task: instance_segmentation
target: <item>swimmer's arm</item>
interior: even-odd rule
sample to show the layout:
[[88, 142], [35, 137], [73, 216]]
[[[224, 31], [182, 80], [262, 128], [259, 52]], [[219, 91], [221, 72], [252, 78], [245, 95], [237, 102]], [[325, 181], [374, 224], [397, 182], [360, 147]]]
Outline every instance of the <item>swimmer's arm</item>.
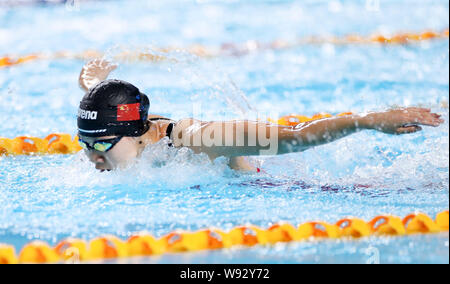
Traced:
[[[175, 146], [180, 147], [187, 147], [191, 149], [196, 153], [205, 153], [212, 159], [223, 156], [235, 159], [240, 156], [276, 155], [288, 153], [304, 151], [315, 146], [327, 143], [350, 134], [356, 132], [355, 121], [354, 117], [340, 117], [337, 119], [324, 119], [304, 124], [297, 128], [258, 121], [232, 121], [210, 122], [195, 120], [185, 120], [178, 122], [173, 132], [173, 141]], [[237, 160], [231, 160], [230, 166], [239, 161]]]
[[302, 124], [297, 127], [282, 126], [264, 122], [248, 121], [205, 122], [196, 120], [185, 120], [178, 124], [174, 130], [175, 134], [174, 145], [188, 147], [198, 153], [202, 152], [207, 154], [212, 158], [223, 156], [229, 157], [263, 155], [273, 155], [304, 151], [310, 148], [328, 143], [365, 129], [374, 129], [389, 134], [401, 134], [417, 132], [421, 130], [421, 125], [438, 127], [443, 121], [438, 114], [431, 113], [429, 109], [417, 108], [407, 108], [364, 114], [366, 115], [352, 115], [323, 119]]
[[[223, 156], [232, 158], [242, 156], [272, 155], [277, 154], [276, 150], [271, 153], [266, 152], [271, 149], [277, 142], [276, 134], [280, 128], [288, 128], [288, 127], [262, 122], [242, 120], [243, 121], [226, 121], [208, 122], [191, 119], [187, 119], [178, 122], [174, 128], [173, 133], [173, 142], [176, 147], [186, 147], [191, 149], [196, 153], [205, 153], [212, 159]], [[270, 144], [270, 137], [273, 137], [275, 143]], [[232, 164], [239, 160], [231, 160]]]
[[301, 152], [313, 147], [329, 143], [347, 136], [367, 128], [362, 123], [362, 117], [355, 115], [348, 115], [346, 116], [336, 117], [321, 119], [313, 121], [302, 123], [294, 127], [280, 131], [279, 138], [279, 154], [282, 154], [294, 152]]
[[280, 135], [280, 152], [285, 153], [303, 151], [311, 147], [317, 146], [329, 143], [352, 134], [359, 131], [368, 129], [375, 130], [388, 134], [398, 135], [417, 132], [422, 130], [421, 125], [437, 127], [444, 122], [438, 114], [431, 113], [429, 109], [411, 107], [407, 108], [395, 109], [382, 112], [374, 112], [363, 115], [350, 115], [339, 117], [328, 118], [301, 124], [297, 127], [290, 130], [283, 130]]
[[110, 73], [117, 68], [117, 65], [103, 59], [94, 59], [84, 65], [80, 73], [79, 78], [79, 85], [81, 89], [87, 92], [88, 91], [99, 83], [107, 79]]
[[196, 153], [205, 153], [212, 159], [223, 156], [232, 158], [230, 161], [230, 167], [239, 167], [243, 162], [236, 157], [247, 156], [272, 155], [303, 151], [312, 146], [312, 144], [298, 143], [299, 138], [296, 133], [300, 134], [300, 131], [294, 130], [293, 127], [279, 125], [267, 122], [242, 120], [240, 121], [228, 121], [208, 122], [191, 119], [187, 119], [178, 122], [173, 131], [173, 142], [176, 147], [186, 147], [191, 149]]

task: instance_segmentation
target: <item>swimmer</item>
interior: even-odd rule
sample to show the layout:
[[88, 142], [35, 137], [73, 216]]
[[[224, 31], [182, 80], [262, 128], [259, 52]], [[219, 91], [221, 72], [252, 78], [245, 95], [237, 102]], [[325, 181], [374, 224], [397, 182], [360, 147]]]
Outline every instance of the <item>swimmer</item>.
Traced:
[[158, 142], [165, 137], [168, 142], [167, 146], [176, 148], [187, 147], [195, 153], [206, 153], [211, 160], [224, 156], [228, 158], [231, 169], [254, 172], [261, 171], [246, 158], [261, 155], [278, 155], [295, 152], [299, 152], [334, 141], [362, 130], [376, 130], [387, 134], [398, 135], [421, 131], [423, 126], [437, 127], [444, 122], [440, 115], [433, 113], [429, 109], [413, 107], [393, 109], [380, 112], [373, 112], [360, 115], [349, 115], [322, 119], [300, 124], [294, 127], [277, 125], [267, 122], [243, 120], [225, 121], [201, 121], [190, 118], [177, 121], [149, 113], [150, 103], [149, 98], [133, 85], [122, 80], [107, 80], [108, 74], [118, 67], [104, 60], [95, 59], [84, 66], [79, 79], [80, 87], [87, 92], [80, 103], [78, 115], [78, 130], [79, 142], [91, 162], [95, 164], [96, 168], [103, 171], [124, 168], [141, 155], [146, 147]]

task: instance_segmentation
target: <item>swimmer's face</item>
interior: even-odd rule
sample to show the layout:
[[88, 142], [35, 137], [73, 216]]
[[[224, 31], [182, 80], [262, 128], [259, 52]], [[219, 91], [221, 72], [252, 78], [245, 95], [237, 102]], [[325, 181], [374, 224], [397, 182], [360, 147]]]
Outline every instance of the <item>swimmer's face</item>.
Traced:
[[[104, 152], [98, 151], [93, 149], [89, 149], [85, 150], [86, 155], [87, 155], [91, 162], [95, 164], [96, 169], [101, 170], [112, 170], [125, 167], [133, 161], [138, 155], [138, 149], [136, 145], [136, 140], [131, 137], [123, 137], [110, 151]], [[79, 136], [81, 139], [91, 145], [98, 141], [106, 140], [116, 138], [115, 136], [108, 136], [96, 138]]]

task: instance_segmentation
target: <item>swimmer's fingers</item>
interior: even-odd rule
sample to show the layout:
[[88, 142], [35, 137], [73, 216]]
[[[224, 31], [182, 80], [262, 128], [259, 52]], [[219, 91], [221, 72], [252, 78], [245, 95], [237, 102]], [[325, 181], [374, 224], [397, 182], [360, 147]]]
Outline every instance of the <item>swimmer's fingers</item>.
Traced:
[[396, 134], [400, 135], [403, 134], [408, 134], [417, 132], [422, 130], [422, 127], [421, 127], [417, 125], [408, 125], [410, 126], [405, 126], [401, 127], [396, 130]]
[[114, 70], [118, 67], [118, 65], [105, 59], [97, 59], [97, 61], [95, 63], [100, 69], [110, 71], [110, 72]]
[[444, 123], [445, 122], [441, 117], [441, 115], [434, 113], [430, 113], [429, 116], [430, 116], [429, 120], [429, 124], [428, 125], [436, 127]]
[[85, 69], [87, 74], [91, 76], [95, 76], [99, 78], [103, 76], [105, 80], [111, 71], [115, 70], [118, 66], [118, 65], [109, 61], [105, 59], [101, 59], [97, 58], [97, 59], [92, 60], [86, 64], [85, 65], [83, 69]]
[[393, 116], [397, 118], [395, 119], [402, 124], [408, 123], [418, 125], [431, 126], [436, 127], [443, 123], [444, 121], [439, 114], [433, 113], [432, 114], [431, 109], [427, 108], [413, 107], [407, 107], [409, 108], [400, 109], [397, 111], [392, 112]]
[[79, 78], [79, 85], [83, 90], [87, 91], [102, 81], [106, 80], [110, 73], [117, 68], [118, 65], [104, 59], [95, 59], [85, 64], [81, 71]]
[[439, 114], [433, 113], [426, 111], [422, 111], [417, 114], [413, 122], [421, 125], [430, 126], [436, 127], [444, 123], [444, 121]]

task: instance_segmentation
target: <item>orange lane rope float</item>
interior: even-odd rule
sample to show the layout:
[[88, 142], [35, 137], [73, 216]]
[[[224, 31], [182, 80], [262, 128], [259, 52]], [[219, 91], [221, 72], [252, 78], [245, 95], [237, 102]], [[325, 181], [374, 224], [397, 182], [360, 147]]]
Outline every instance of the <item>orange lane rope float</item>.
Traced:
[[[165, 48], [152, 48], [153, 52], [138, 52], [126, 51], [118, 54], [112, 58], [116, 61], [144, 61], [157, 62], [170, 60], [169, 57], [164, 55], [170, 52], [181, 51], [185, 51], [199, 57], [209, 58], [223, 56], [242, 56], [256, 51], [265, 50], [276, 50], [292, 48], [304, 45], [319, 44], [333, 44], [337, 45], [356, 44], [365, 44], [402, 45], [426, 41], [449, 38], [449, 30], [448, 28], [440, 32], [428, 30], [416, 33], [398, 33], [391, 35], [375, 34], [368, 36], [357, 35], [353, 34], [341, 37], [319, 37], [315, 36], [298, 39], [292, 42], [281, 40], [275, 40], [269, 43], [261, 43], [257, 41], [251, 40], [241, 44], [228, 43], [223, 44], [219, 47], [210, 47], [197, 44], [186, 48], [169, 47]], [[45, 60], [62, 59], [73, 59], [90, 60], [104, 56], [103, 52], [92, 50], [88, 50], [82, 53], [62, 52], [58, 52], [51, 54], [35, 54], [24, 56], [8, 56], [0, 57], [0, 67], [8, 67], [39, 59]]]
[[[82, 149], [78, 143], [78, 138], [76, 137], [72, 138], [69, 134], [49, 134], [45, 139], [40, 138], [23, 136], [12, 139], [4, 138], [0, 138], [0, 156], [5, 155], [41, 155], [64, 154], [74, 154], [82, 150]], [[269, 122], [275, 123], [286, 126], [295, 126], [300, 123], [325, 118], [332, 117], [332, 114], [321, 113], [310, 117], [292, 114], [292, 115], [285, 116], [277, 120], [269, 119]], [[347, 112], [345, 113], [338, 114], [338, 116], [349, 115], [353, 113]]]
[[73, 140], [70, 134], [49, 134], [45, 139], [23, 136], [12, 139], [4, 138], [0, 138], [0, 156], [5, 155], [28, 155], [61, 154], [73, 154], [78, 152], [82, 149], [79, 145], [77, 136]]
[[418, 234], [426, 234], [444, 232], [449, 232], [449, 210], [437, 214], [435, 221], [425, 214], [419, 213], [409, 215], [403, 219], [389, 215], [378, 216], [368, 223], [361, 219], [355, 218], [345, 218], [333, 224], [322, 222], [310, 222], [302, 224], [298, 227], [285, 223], [276, 224], [266, 230], [255, 226], [243, 226], [234, 228], [227, 232], [216, 229], [209, 229], [192, 232], [176, 231], [158, 239], [148, 234], [143, 233], [134, 235], [125, 241], [113, 236], [98, 237], [88, 242], [77, 239], [67, 239], [52, 247], [45, 243], [37, 241], [25, 245], [17, 256], [13, 246], [0, 244], [0, 264], [76, 262], [126, 258], [140, 256], [153, 256], [162, 254], [224, 249], [239, 246], [249, 247], [257, 245], [272, 245], [278, 243], [305, 241], [313, 239], [348, 239], [372, 236], [400, 236]]

